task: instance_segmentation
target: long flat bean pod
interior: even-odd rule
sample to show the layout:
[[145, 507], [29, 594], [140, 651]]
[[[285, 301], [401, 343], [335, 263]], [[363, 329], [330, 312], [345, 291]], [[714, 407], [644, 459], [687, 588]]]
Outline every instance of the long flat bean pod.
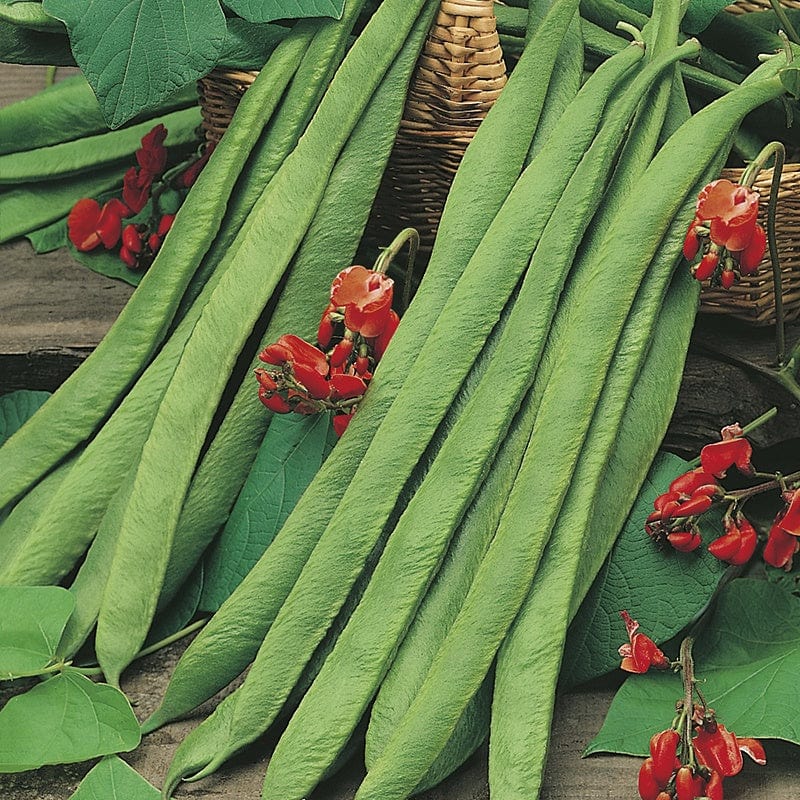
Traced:
[[[278, 103], [285, 84], [271, 80], [273, 72], [268, 69], [263, 71], [242, 99], [229, 129], [176, 216], [171, 235], [167, 237], [152, 266], [106, 336], [86, 360], [27, 423], [0, 448], [0, 507], [4, 506], [28, 488], [67, 454], [93, 434], [149, 360], [165, 333], [186, 285], [218, 229], [231, 189], [264, 123]], [[269, 62], [298, 62], [308, 42], [291, 36], [278, 46]]]
[[[96, 644], [98, 659], [107, 678], [114, 683], [144, 642], [163, 582], [177, 518], [214, 410], [235, 358], [301, 242], [319, 204], [338, 155], [404, 40], [401, 35], [411, 30], [423, 2], [399, 4], [399, 0], [387, 0], [380, 8], [395, 21], [394, 31], [386, 31], [380, 11], [376, 13], [342, 63], [303, 138], [265, 189], [253, 213], [257, 220], [212, 295], [185, 348], [143, 448], [98, 621]], [[176, 438], [182, 443], [179, 452], [173, 447]]]
[[[0, 154], [19, 152], [54, 145], [107, 131], [107, 126], [94, 93], [83, 75], [76, 75], [61, 80], [33, 96], [0, 108]], [[197, 104], [197, 93], [195, 87], [187, 87], [169, 98], [157, 111], [158, 115]], [[137, 117], [132, 124], [144, 121], [141, 117]]]
[[[525, 598], [545, 544], [554, 523], [588, 427], [617, 339], [613, 326], [624, 321], [644, 267], [654, 255], [670, 223], [702, 171], [748, 110], [781, 94], [780, 79], [766, 77], [738, 90], [697, 114], [664, 146], [639, 182], [635, 193], [624, 206], [626, 224], [614, 227], [597, 257], [595, 291], [610, 274], [612, 285], [603, 295], [617, 298], [609, 315], [610, 303], [601, 302], [604, 297], [594, 295], [580, 324], [570, 328], [570, 362], [558, 364], [549, 383], [523, 464], [496, 534], [460, 613], [452, 627], [417, 698], [358, 793], [358, 799], [404, 797], [445, 744], [467, 702], [481, 684], [501, 642]], [[586, 337], [585, 331], [612, 330], [607, 337]], [[534, 520], [525, 510], [530, 508], [538, 510]], [[454, 673], [462, 677], [457, 686], [452, 680]], [[685, 171], [673, 167], [683, 159]], [[633, 264], [630, 253], [638, 254]]]
[[[615, 110], [576, 169], [543, 232], [497, 348], [480, 383], [444, 443], [424, 481], [406, 507], [389, 540], [363, 598], [281, 738], [266, 772], [264, 797], [302, 798], [352, 732], [376, 689], [446, 549], [449, 539], [475, 494], [519, 404], [530, 386], [563, 283], [583, 232], [600, 201], [593, 187], [605, 183], [630, 116], [660, 70], [695, 48], [689, 44], [667, 59], [658, 60], [637, 75], [626, 94], [628, 103]], [[514, 219], [516, 225], [528, 223], [522, 214]], [[347, 698], [341, 698], [340, 686], [348, 686]], [[505, 218], [509, 203], [497, 219]], [[497, 386], [503, 385], [502, 397], [498, 397]]]
[[[532, 165], [515, 186], [453, 291], [377, 433], [320, 540], [270, 628], [244, 684], [237, 691], [233, 719], [221, 733], [222, 740], [215, 750], [211, 769], [218, 764], [221, 752], [233, 752], [248, 742], [262, 729], [265, 708], [280, 704], [358, 576], [395, 503], [397, 496], [476, 356], [475, 349], [485, 341], [542, 231], [569, 177]], [[590, 134], [597, 121], [583, 115], [599, 101], [587, 92], [573, 110], [582, 127], [569, 118], [563, 124], [572, 137], [552, 137], [553, 146], [539, 154], [543, 166], [556, 154], [573, 162], [578, 157], [570, 144]], [[517, 226], [522, 209], [529, 209], [531, 192], [540, 202], [530, 215], [530, 226]], [[364, 490], [379, 479], [383, 491], [364, 509]], [[495, 297], [481, 299], [478, 285], [493, 284]], [[355, 531], [350, 521], [356, 512], [361, 522]], [[506, 258], [498, 258], [496, 248], [504, 245]], [[296, 655], [291, 661], [284, 657], [287, 651]], [[434, 374], [436, 387], [427, 387]]]
[[[507, 114], [513, 123], [514, 106], [497, 104], [478, 130], [463, 159], [447, 203], [428, 270], [372, 382], [362, 408], [304, 495], [267, 552], [190, 646], [176, 668], [162, 706], [144, 726], [148, 730], [195, 707], [239, 674], [253, 657], [345, 490], [341, 475], [351, 475], [360, 463], [378, 426], [393, 403], [411, 367], [469, 259], [508, 194], [522, 167], [530, 141], [530, 133], [505, 124]], [[594, 132], [581, 126], [598, 123], [605, 100], [620, 75], [630, 69], [642, 55], [640, 48], [633, 47], [596, 72], [572, 117], [565, 122], [563, 150], [553, 145], [553, 161], [577, 162], [576, 152], [587, 146]], [[462, 223], [464, 214], [470, 214], [471, 225], [465, 229]], [[511, 135], [495, 136], [494, 127]], [[581, 131], [582, 139], [572, 139], [576, 130]]]
[[239, 231], [263, 190], [288, 155], [293, 150], [306, 127], [343, 56], [349, 35], [363, 5], [363, 0], [355, 0], [344, 7], [341, 19], [308, 20], [298, 22], [297, 30], [310, 29], [314, 34], [275, 114], [254, 147], [238, 178], [227, 207], [219, 231], [199, 266], [195, 280], [189, 285], [178, 312], [179, 317], [193, 301], [208, 276], [234, 245]]
[[88, 170], [95, 170], [115, 163], [119, 164], [129, 160], [140, 145], [141, 139], [159, 122], [168, 129], [167, 146], [188, 145], [197, 140], [196, 129], [202, 119], [197, 106], [174, 111], [161, 117], [157, 117], [118, 131], [112, 131], [22, 152], [0, 155], [0, 185], [25, 183], [72, 176]]

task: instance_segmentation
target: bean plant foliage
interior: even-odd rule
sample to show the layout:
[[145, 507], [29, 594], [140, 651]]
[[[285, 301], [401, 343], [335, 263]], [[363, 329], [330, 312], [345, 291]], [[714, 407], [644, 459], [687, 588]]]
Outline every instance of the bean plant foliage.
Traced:
[[43, 676], [49, 677], [23, 693], [12, 696], [0, 710], [0, 772], [15, 772], [33, 769], [49, 764], [78, 762], [106, 754], [133, 750], [140, 742], [140, 733], [138, 723], [125, 696], [118, 690], [108, 685], [94, 682], [80, 670], [60, 661], [57, 654], [59, 640], [74, 607], [74, 599], [68, 590], [56, 586], [36, 587], [0, 587], [0, 607], [4, 608], [0, 628], [0, 679], [8, 681]]
[[[140, 112], [153, 108], [177, 90], [205, 75], [214, 67], [223, 51], [227, 26], [225, 10], [218, 0], [43, 0], [42, 10], [65, 24], [75, 60], [97, 95], [104, 115], [110, 127], [116, 128]], [[340, 18], [345, 0], [232, 0], [225, 4], [229, 11], [251, 23], [264, 23], [279, 19], [327, 16]]]
[[[800, 692], [796, 678], [800, 665], [800, 599], [776, 584], [756, 579], [733, 580], [720, 594], [711, 617], [694, 645], [695, 667], [706, 701], [730, 729], [751, 737], [780, 739], [800, 745], [800, 721], [794, 711], [800, 702]], [[631, 676], [616, 695], [602, 729], [586, 750], [585, 755], [602, 752], [646, 755], [653, 732], [670, 726], [676, 702], [682, 692], [680, 677], [672, 672], [652, 672]]]
[[[716, 559], [704, 548], [691, 553], [665, 552], [658, 550], [643, 529], [643, 522], [653, 508], [653, 501], [673, 479], [688, 469], [687, 462], [670, 453], [660, 453], [654, 462], [619, 538], [583, 602], [569, 630], [561, 679], [565, 687], [574, 686], [619, 668], [618, 646], [626, 640], [625, 625], [618, 612], [627, 608], [657, 642], [667, 641], [688, 625], [705, 608], [725, 570], [725, 564]], [[703, 519], [704, 535], [709, 539], [722, 533], [722, 524], [719, 516], [711, 520]]]
[[70, 798], [70, 800], [159, 800], [160, 792], [121, 759], [116, 756], [108, 756], [100, 761], [87, 775]]

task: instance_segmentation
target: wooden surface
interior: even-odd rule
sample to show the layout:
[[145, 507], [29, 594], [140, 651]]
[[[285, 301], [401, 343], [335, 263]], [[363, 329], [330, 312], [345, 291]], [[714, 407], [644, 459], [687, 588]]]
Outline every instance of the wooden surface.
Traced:
[[[0, 247], [0, 393], [15, 388], [54, 388], [91, 349], [119, 312], [132, 289], [90, 272], [61, 252], [36, 258], [25, 241]], [[722, 331], [702, 325], [698, 330], [681, 399], [683, 407], [670, 434], [673, 440], [690, 448], [700, 423], [710, 432], [735, 418], [745, 422], [762, 401], [778, 403], [798, 417], [790, 399], [776, 393], [770, 384], [753, 379], [753, 373], [728, 362], [741, 354], [742, 341], [758, 340], [762, 349], [769, 346], [763, 333]], [[558, 701], [542, 800], [634, 800], [639, 759], [607, 756], [581, 760], [580, 753], [599, 728], [614, 691], [603, 685], [564, 694]], [[741, 777], [726, 783], [726, 800], [798, 800], [799, 794], [795, 752], [768, 745], [770, 764], [766, 770], [747, 765]], [[255, 749], [202, 783], [182, 786], [177, 797], [259, 799], [265, 760]], [[66, 800], [90, 765], [74, 765], [47, 768], [17, 775], [0, 776], [0, 797], [4, 800]], [[176, 645], [135, 664], [122, 684], [142, 718], [155, 707], [183, 645]], [[126, 759], [156, 785], [160, 785], [172, 752], [196, 719], [174, 724], [151, 735]], [[424, 796], [428, 800], [485, 800], [489, 796], [486, 781], [486, 752], [483, 748], [449, 781]], [[38, 87], [43, 79], [43, 70], [0, 67], [0, 104]], [[354, 763], [339, 777], [313, 794], [314, 800], [350, 800], [362, 770]], [[791, 425], [770, 433], [767, 440], [799, 435]], [[723, 342], [732, 351], [723, 357], [710, 353]]]

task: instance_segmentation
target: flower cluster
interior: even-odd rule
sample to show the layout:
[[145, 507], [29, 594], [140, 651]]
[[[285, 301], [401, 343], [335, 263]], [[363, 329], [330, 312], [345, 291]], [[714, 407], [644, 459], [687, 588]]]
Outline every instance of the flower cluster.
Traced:
[[318, 327], [318, 347], [295, 335], [285, 335], [262, 351], [258, 357], [269, 367], [255, 369], [261, 402], [273, 412], [311, 414], [329, 410], [333, 412], [333, 425], [338, 436], [344, 432], [366, 390], [376, 364], [383, 355], [399, 323], [399, 317], [391, 307], [393, 296], [393, 281], [381, 272], [358, 266], [351, 266], [338, 274], [332, 284], [329, 304], [323, 314]]
[[[723, 779], [737, 775], [743, 768], [743, 752], [762, 765], [766, 763], [764, 748], [757, 739], [739, 737], [716, 720], [715, 711], [707, 706], [695, 680], [691, 637], [682, 641], [680, 658], [672, 663], [649, 637], [638, 631], [639, 626], [626, 611], [621, 611], [630, 641], [618, 649], [623, 658], [621, 669], [642, 674], [651, 668], [681, 670], [685, 696], [676, 705], [677, 714], [670, 727], [653, 735], [649, 744], [649, 755], [641, 765], [638, 776], [638, 789], [641, 800], [723, 800]], [[693, 702], [696, 694], [700, 702]]]
[[[708, 545], [708, 552], [728, 564], [740, 566], [748, 562], [757, 550], [759, 534], [743, 513], [742, 507], [749, 497], [761, 491], [765, 485], [734, 491], [727, 491], [720, 482], [734, 466], [743, 477], [757, 476], [751, 462], [752, 447], [738, 424], [723, 428], [721, 441], [704, 446], [700, 455], [700, 466], [681, 475], [671, 482], [666, 492], [654, 499], [654, 510], [646, 520], [645, 531], [660, 546], [669, 546], [680, 552], [692, 552], [701, 546], [702, 538], [697, 519], [715, 505], [726, 504], [727, 508], [723, 518], [724, 533]], [[764, 560], [770, 565], [790, 569], [793, 555], [800, 549], [800, 488], [790, 489], [785, 478], [775, 473], [772, 483], [782, 490], [785, 507], [776, 517], [763, 551]]]
[[[164, 144], [168, 133], [163, 124], [158, 124], [142, 138], [140, 147], [135, 152], [137, 166], [131, 166], [124, 175], [121, 197], [112, 197], [101, 206], [97, 200], [89, 198], [80, 199], [72, 208], [67, 220], [68, 236], [75, 248], [83, 253], [91, 251], [102, 245], [107, 251], [119, 246], [119, 258], [129, 269], [144, 269], [152, 262], [173, 222], [177, 208], [182, 201], [186, 190], [191, 187], [213, 150], [213, 145], [207, 145], [201, 154], [183, 163], [167, 174], [168, 152]], [[123, 225], [123, 220], [132, 220], [127, 224]]]
[[690, 226], [684, 242], [683, 252], [688, 261], [693, 261], [700, 252], [702, 258], [692, 269], [694, 277], [701, 281], [711, 279], [713, 283], [729, 288], [735, 283], [739, 275], [753, 274], [757, 270], [766, 250], [766, 233], [757, 220], [760, 194], [750, 187], [733, 183], [725, 178], [711, 182], [701, 190], [697, 200], [695, 216]]
[[650, 754], [639, 769], [638, 788], [641, 800], [694, 800], [701, 797], [710, 800], [723, 800], [723, 779], [737, 775], [743, 768], [743, 752], [760, 765], [767, 764], [764, 749], [758, 739], [738, 737], [716, 721], [714, 711], [695, 704], [690, 724], [691, 736], [681, 736], [685, 726], [680, 724], [680, 731], [674, 727], [654, 734], [650, 742]]

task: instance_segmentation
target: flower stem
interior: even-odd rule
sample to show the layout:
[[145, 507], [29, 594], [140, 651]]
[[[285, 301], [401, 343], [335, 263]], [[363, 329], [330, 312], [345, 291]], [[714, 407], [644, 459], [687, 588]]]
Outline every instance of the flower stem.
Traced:
[[692, 655], [692, 646], [694, 641], [693, 637], [686, 637], [681, 644], [679, 657], [682, 671], [682, 679], [684, 694], [683, 701], [684, 723], [685, 729], [682, 733], [683, 753], [682, 764], [690, 763], [691, 759], [690, 749], [692, 734], [693, 701], [694, 691], [694, 667]]
[[800, 44], [800, 39], [794, 27], [785, 12], [784, 8], [778, 0], [770, 0], [770, 4], [778, 19], [782, 28], [792, 43]]
[[[742, 428], [742, 435], [745, 436], [772, 419], [779, 413], [777, 407], [773, 407], [765, 412]], [[687, 466], [691, 469], [694, 469], [700, 465], [700, 458], [698, 457], [689, 462]]]
[[402, 301], [403, 311], [409, 306], [411, 295], [411, 286], [414, 263], [419, 249], [420, 237], [416, 229], [410, 227], [402, 230], [395, 238], [390, 245], [382, 250], [373, 267], [373, 271], [385, 273], [387, 272], [393, 260], [407, 243], [409, 244], [409, 252], [404, 282], [404, 288]]

